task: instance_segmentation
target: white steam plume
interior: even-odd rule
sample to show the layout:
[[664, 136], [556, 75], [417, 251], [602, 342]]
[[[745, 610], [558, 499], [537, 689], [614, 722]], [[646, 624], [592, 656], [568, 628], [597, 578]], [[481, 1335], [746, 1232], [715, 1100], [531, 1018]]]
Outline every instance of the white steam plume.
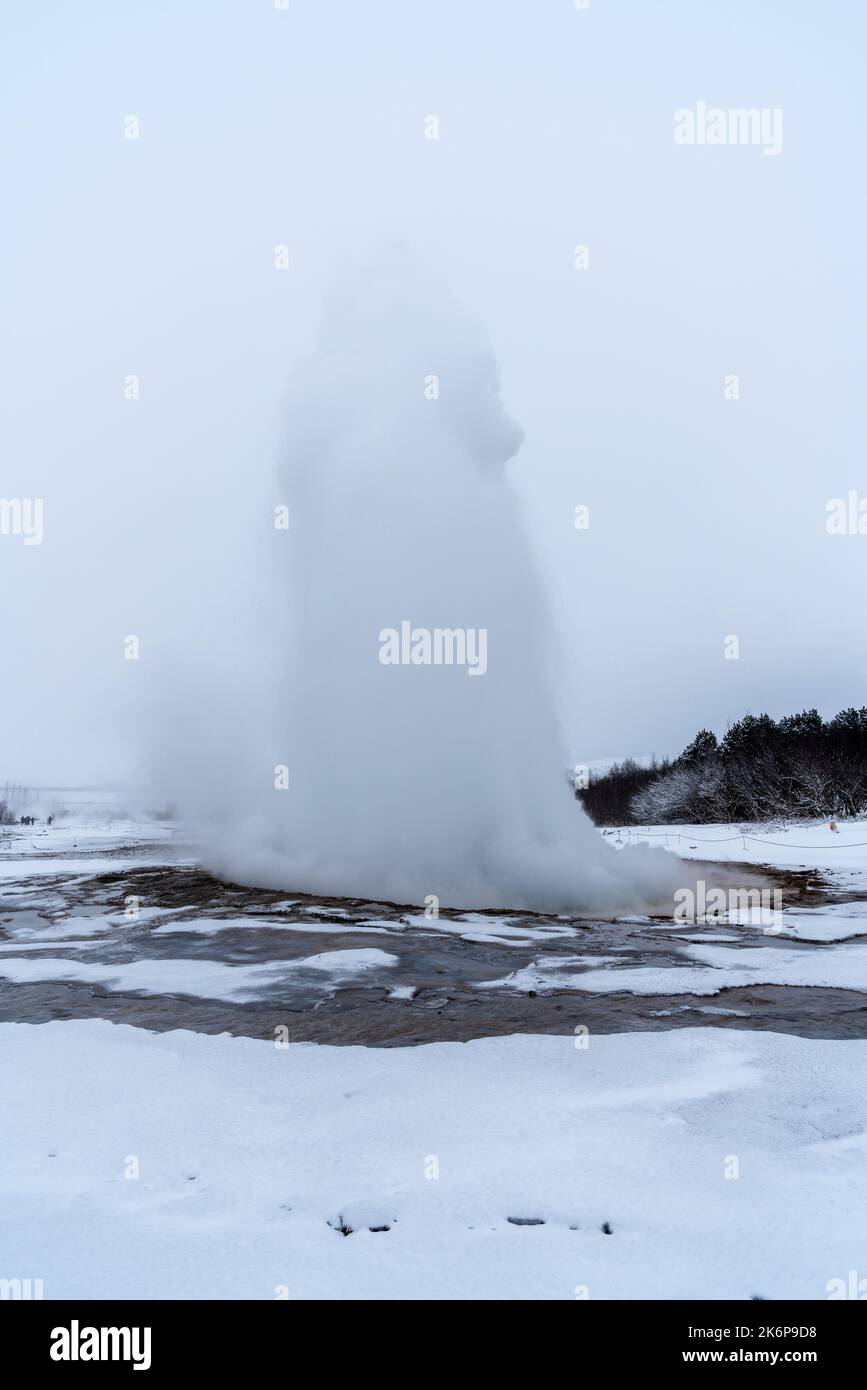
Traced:
[[[184, 725], [186, 806], [192, 786], [207, 786], [208, 865], [224, 877], [265, 887], [419, 904], [434, 894], [444, 906], [606, 911], [630, 909], [670, 897], [675, 868], [663, 851], [635, 849], [617, 853], [605, 844], [571, 795], [554, 707], [547, 609], [516, 497], [505, 475], [505, 463], [519, 449], [523, 435], [499, 402], [496, 362], [484, 331], [404, 253], [389, 251], [342, 275], [329, 297], [314, 353], [295, 372], [290, 395], [290, 427], [278, 496], [291, 507], [291, 523], [262, 587], [270, 655], [254, 662], [258, 692], [221, 687], [234, 713], [221, 722], [219, 690], [209, 696], [200, 721], [225, 728], [208, 756], [220, 773], [204, 780], [193, 775], [203, 735]], [[402, 623], [431, 634], [441, 629], [469, 642], [465, 664], [383, 664], [386, 629], [401, 633]], [[288, 790], [274, 788], [274, 767], [288, 766]], [[413, 648], [418, 660], [426, 639], [416, 634]]]

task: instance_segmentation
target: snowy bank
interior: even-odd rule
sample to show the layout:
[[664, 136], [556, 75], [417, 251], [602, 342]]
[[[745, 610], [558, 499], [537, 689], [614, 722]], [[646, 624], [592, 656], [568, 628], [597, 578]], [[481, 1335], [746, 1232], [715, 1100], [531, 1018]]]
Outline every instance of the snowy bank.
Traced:
[[9, 1123], [0, 1134], [0, 1277], [43, 1278], [47, 1297], [412, 1298], [826, 1298], [828, 1282], [863, 1266], [867, 1234], [867, 1042], [808, 1041], [770, 1034], [692, 1029], [669, 1033], [593, 1037], [583, 1049], [570, 1037], [513, 1037], [399, 1049], [331, 1048], [176, 1032], [159, 1035], [93, 1020], [0, 1026], [0, 1103]]

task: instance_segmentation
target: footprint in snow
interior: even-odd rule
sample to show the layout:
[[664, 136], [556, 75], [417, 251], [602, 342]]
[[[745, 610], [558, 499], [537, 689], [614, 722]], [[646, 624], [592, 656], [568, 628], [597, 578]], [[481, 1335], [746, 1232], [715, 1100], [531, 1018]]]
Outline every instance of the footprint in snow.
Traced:
[[387, 1215], [374, 1203], [370, 1207], [360, 1205], [352, 1208], [346, 1208], [341, 1212], [327, 1220], [327, 1224], [333, 1229], [346, 1236], [365, 1229], [372, 1233], [388, 1232], [396, 1222], [397, 1218]]

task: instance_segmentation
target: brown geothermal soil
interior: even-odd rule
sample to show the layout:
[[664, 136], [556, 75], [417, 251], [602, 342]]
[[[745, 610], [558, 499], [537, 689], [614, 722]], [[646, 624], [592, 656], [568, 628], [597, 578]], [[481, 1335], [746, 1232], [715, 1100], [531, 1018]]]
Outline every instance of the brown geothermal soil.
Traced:
[[[823, 1038], [867, 1037], [867, 994], [853, 990], [774, 985], [725, 988], [712, 995], [638, 995], [614, 989], [619, 966], [694, 967], [683, 949], [691, 936], [726, 937], [732, 950], [760, 947], [832, 951], [838, 943], [817, 943], [721, 925], [678, 926], [667, 916], [606, 920], [507, 911], [441, 912], [439, 923], [425, 921], [418, 907], [273, 892], [221, 882], [193, 864], [171, 862], [105, 873], [27, 876], [27, 864], [0, 900], [0, 958], [59, 959], [65, 961], [124, 967], [137, 960], [220, 962], [230, 966], [288, 963], [329, 951], [378, 949], [398, 958], [395, 964], [341, 980], [303, 966], [256, 988], [255, 997], [239, 1003], [167, 992], [155, 994], [57, 978], [21, 983], [0, 979], [0, 1021], [35, 1022], [96, 1017], [160, 1031], [178, 1028], [276, 1039], [344, 1045], [402, 1046], [518, 1033], [568, 1034], [581, 1027], [597, 1034], [697, 1026], [766, 1030]], [[711, 885], [780, 888], [785, 908], [858, 901], [815, 872], [689, 862], [688, 871]], [[613, 988], [605, 993], [582, 991], [576, 972], [568, 985], [528, 992], [506, 984], [506, 977], [533, 964], [541, 968], [571, 957], [574, 970], [610, 968]], [[121, 919], [130, 895], [148, 910], [139, 921]], [[85, 935], [87, 918], [112, 916], [98, 935]], [[234, 924], [215, 932], [190, 931], [190, 925], [229, 920]], [[114, 855], [139, 855], [146, 846]], [[170, 923], [171, 934], [155, 930]]]

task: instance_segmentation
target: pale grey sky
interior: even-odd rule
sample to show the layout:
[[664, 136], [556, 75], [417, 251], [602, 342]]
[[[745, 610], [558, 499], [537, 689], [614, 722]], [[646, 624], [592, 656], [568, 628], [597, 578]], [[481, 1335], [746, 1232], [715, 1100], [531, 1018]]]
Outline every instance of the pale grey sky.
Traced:
[[[58, 782], [129, 777], [136, 765], [136, 681], [161, 643], [231, 645], [233, 624], [243, 627], [260, 520], [271, 504], [287, 374], [306, 349], [335, 265], [386, 236], [404, 237], [488, 326], [501, 365], [503, 401], [526, 435], [509, 468], [544, 566], [565, 654], [558, 697], [573, 758], [676, 752], [701, 724], [719, 729], [745, 711], [867, 704], [862, 616], [867, 536], [826, 534], [826, 501], [867, 487], [863, 442], [865, 202], [863, 180], [865, 18], [857, 0], [706, 3], [593, 0], [583, 13], [570, 0], [331, 3], [259, 3], [23, 4], [4, 5], [1, 96], [4, 132], [2, 498], [44, 498], [44, 543], [0, 535], [4, 673], [0, 728], [0, 779]], [[674, 111], [697, 104], [782, 109], [783, 149], [675, 145]], [[141, 662], [124, 661], [126, 635], [141, 636]], [[590, 530], [574, 530], [575, 505], [590, 506]], [[140, 377], [140, 400], [123, 398], [128, 374]], [[723, 659], [728, 634], [740, 638], [739, 660]], [[724, 379], [737, 375], [741, 399], [724, 399]], [[288, 270], [274, 269], [274, 246], [288, 246]], [[575, 245], [589, 247], [589, 268], [574, 269]], [[425, 140], [425, 117], [439, 118], [439, 140]], [[141, 122], [137, 141], [123, 138], [128, 115]]]

